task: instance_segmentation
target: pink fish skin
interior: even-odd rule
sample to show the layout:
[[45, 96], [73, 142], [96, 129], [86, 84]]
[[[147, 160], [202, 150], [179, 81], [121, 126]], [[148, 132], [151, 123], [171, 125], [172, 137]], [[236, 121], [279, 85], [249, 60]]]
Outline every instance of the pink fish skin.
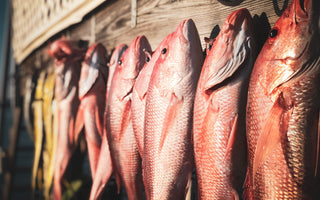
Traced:
[[[96, 199], [100, 199], [103, 193], [105, 186], [109, 179], [112, 173], [112, 163], [107, 136], [106, 127], [106, 110], [105, 108], [104, 119], [104, 131], [102, 137], [102, 141], [99, 159], [95, 178], [94, 178], [89, 199], [92, 200]], [[112, 55], [108, 64], [109, 71], [106, 89], [106, 96], [105, 94], [106, 101], [105, 101], [107, 105], [107, 102], [108, 96], [112, 78], [117, 64], [123, 53], [127, 48], [127, 45], [123, 44], [121, 44], [113, 51]]]
[[115, 70], [118, 63], [118, 62], [122, 56], [122, 55], [128, 47], [126, 44], [121, 44], [115, 48], [113, 52], [109, 62], [108, 65], [109, 71], [107, 85], [106, 100], [108, 95], [108, 94], [110, 90], [112, 79]]
[[69, 161], [76, 146], [74, 139], [75, 131], [75, 122], [79, 104], [78, 91], [78, 84], [80, 76], [81, 64], [81, 60], [83, 60], [84, 52], [76, 47], [72, 42], [64, 39], [60, 39], [52, 43], [48, 52], [51, 56], [55, 58], [55, 72], [56, 76], [55, 85], [55, 95], [58, 107], [58, 133], [57, 146], [55, 154], [54, 185], [54, 200], [61, 200], [61, 191], [62, 193], [61, 181]]
[[[82, 64], [81, 73], [79, 83], [79, 98], [81, 102], [79, 108], [76, 121], [76, 134], [75, 139], [77, 142], [78, 135], [84, 126], [86, 140], [87, 142], [89, 159], [92, 177], [93, 181], [95, 176], [100, 153], [101, 144], [103, 129], [103, 117], [105, 105], [105, 100], [106, 86], [108, 71], [106, 57], [106, 50], [102, 44], [93, 44], [87, 51], [84, 61]], [[111, 162], [109, 168], [111, 168]]]
[[231, 13], [226, 20], [206, 57], [198, 83], [194, 107], [194, 130], [193, 135], [195, 160], [198, 185], [198, 198], [203, 200], [210, 199], [239, 199], [239, 192], [245, 177], [246, 167], [246, 152], [245, 117], [246, 101], [249, 77], [254, 63], [255, 55], [252, 19], [251, 15], [247, 9], [241, 9]]
[[193, 116], [193, 104], [198, 80], [203, 62], [203, 58], [199, 35], [193, 20], [189, 19], [183, 21], [178, 27], [176, 31], [168, 35], [162, 42], [156, 51], [162, 52], [155, 64], [147, 92], [146, 103], [144, 135], [143, 166], [143, 176], [146, 195], [147, 199], [185, 199], [188, 190], [191, 184], [191, 179], [192, 169], [194, 165], [193, 158], [193, 149], [191, 141], [191, 137]]
[[320, 95], [319, 90], [320, 62], [319, 53], [315, 58], [313, 54], [319, 46], [319, 35], [316, 36], [318, 42], [312, 41], [312, 32], [316, 27], [312, 27], [313, 22], [311, 16], [312, 0], [293, 0], [275, 24], [256, 61], [253, 69], [249, 84], [246, 121], [249, 165], [246, 182], [246, 199], [320, 199], [319, 157], [319, 100]]
[[119, 192], [121, 182], [123, 183], [128, 195], [128, 199], [132, 200], [135, 199], [142, 199], [142, 190], [143, 188], [141, 166], [141, 159], [139, 155], [138, 148], [133, 131], [131, 117], [131, 103], [132, 89], [139, 72], [145, 63], [146, 57], [145, 51], [151, 52], [151, 48], [148, 41], [145, 36], [138, 36], [134, 40], [124, 53], [117, 66], [114, 73], [108, 98], [107, 109], [107, 138], [108, 138], [111, 155], [118, 188]]
[[139, 148], [139, 152], [141, 157], [143, 156], [144, 134], [145, 109], [146, 105], [146, 95], [151, 76], [155, 63], [159, 56], [160, 56], [161, 52], [162, 51], [158, 50], [152, 55], [149, 53], [147, 53], [147, 59], [148, 61], [144, 66], [140, 72], [136, 80], [135, 84], [133, 88], [132, 97], [132, 124], [136, 140]]

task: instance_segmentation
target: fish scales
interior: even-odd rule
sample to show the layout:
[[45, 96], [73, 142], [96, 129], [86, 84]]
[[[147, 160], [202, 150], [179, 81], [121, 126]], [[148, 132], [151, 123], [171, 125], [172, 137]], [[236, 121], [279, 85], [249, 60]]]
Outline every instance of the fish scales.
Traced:
[[208, 53], [204, 63], [198, 84], [195, 102], [194, 115], [194, 131], [193, 136], [196, 167], [198, 183], [198, 199], [238, 199], [239, 195], [245, 175], [246, 165], [245, 113], [246, 97], [249, 77], [255, 57], [255, 45], [253, 36], [252, 21], [250, 13], [245, 9], [241, 9], [231, 13], [222, 27], [221, 32], [215, 40], [211, 49]]
[[[102, 140], [100, 153], [96, 171], [96, 175], [93, 181], [92, 185], [89, 199], [91, 200], [95, 199], [99, 199], [103, 193], [105, 187], [111, 175], [112, 171], [112, 167], [111, 158], [108, 140], [107, 137], [106, 126], [107, 124], [106, 119], [107, 111], [106, 107], [104, 110], [103, 125], [103, 132], [101, 140]], [[105, 97], [105, 105], [107, 105], [108, 96], [114, 71], [120, 58], [127, 47], [127, 45], [121, 44], [113, 52], [108, 65], [109, 72], [108, 74], [108, 78], [106, 86]]]
[[269, 36], [254, 66], [249, 86], [247, 109], [247, 133], [249, 164], [246, 190], [249, 195], [244, 198], [249, 199], [320, 199], [320, 194], [317, 189], [320, 185], [318, 160], [319, 146], [318, 142], [319, 136], [318, 126], [319, 120], [319, 102], [320, 92], [318, 88], [319, 82], [319, 55], [314, 56], [315, 44], [311, 43], [313, 35], [311, 24], [312, 20], [310, 13], [312, 0], [294, 0], [276, 23]]
[[80, 102], [78, 96], [78, 83], [80, 78], [81, 62], [84, 57], [84, 52], [73, 44], [73, 42], [64, 39], [60, 39], [52, 43], [48, 52], [55, 60], [55, 95], [57, 103], [57, 126], [58, 126], [57, 146], [54, 153], [55, 158], [54, 177], [54, 199], [61, 199], [62, 191], [62, 179], [69, 162], [69, 161], [76, 146], [74, 142], [75, 130], [75, 124], [78, 108]]
[[107, 136], [109, 144], [114, 171], [116, 176], [116, 180], [119, 192], [121, 183], [123, 183], [128, 195], [128, 199], [142, 199], [142, 186], [143, 188], [142, 178], [141, 159], [138, 151], [138, 147], [134, 136], [131, 118], [132, 118], [131, 109], [131, 103], [132, 89], [139, 72], [144, 64], [146, 59], [145, 51], [151, 52], [151, 47], [145, 36], [137, 36], [128, 48], [123, 54], [115, 70], [112, 80], [107, 106]]
[[174, 33], [167, 36], [159, 46], [157, 50], [162, 52], [155, 64], [147, 92], [146, 108], [145, 115], [143, 162], [143, 167], [144, 181], [147, 199], [185, 199], [188, 190], [190, 186], [190, 181], [193, 164], [193, 157], [191, 140], [193, 107], [194, 97], [197, 83], [203, 62], [203, 58], [201, 50], [201, 46], [198, 33], [193, 21], [190, 19], [182, 22]]

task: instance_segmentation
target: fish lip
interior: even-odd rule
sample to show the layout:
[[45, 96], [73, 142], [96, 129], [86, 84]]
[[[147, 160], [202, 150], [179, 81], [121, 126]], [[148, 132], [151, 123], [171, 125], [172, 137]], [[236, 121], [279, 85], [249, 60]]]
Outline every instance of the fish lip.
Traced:
[[296, 24], [302, 21], [304, 21], [304, 18], [309, 18], [309, 13], [311, 9], [311, 0], [294, 0], [296, 1], [292, 2], [293, 6], [293, 22], [297, 23]]
[[134, 43], [133, 47], [134, 45], [134, 49], [135, 53], [139, 52], [141, 41], [144, 36], [145, 35], [141, 35], [141, 36], [136, 37], [133, 43]]
[[[307, 15], [308, 15], [310, 9], [311, 1], [312, 0], [296, 0], [300, 3], [299, 4], [298, 8], [297, 7], [296, 5], [296, 9], [302, 9], [301, 10]], [[297, 10], [294, 11], [297, 12]], [[296, 4], [298, 4], [297, 2]]]
[[194, 21], [191, 19], [188, 19], [184, 20], [184, 21], [180, 23], [179, 30], [182, 34], [184, 36], [182, 37], [186, 43], [187, 42], [191, 39], [189, 38], [191, 38], [197, 34], [195, 33], [197, 29], [196, 28]]
[[[96, 43], [92, 45], [87, 52], [86, 55], [84, 62], [91, 67], [99, 69], [106, 66], [106, 59], [105, 54], [106, 56], [106, 51], [103, 45], [99, 43]], [[102, 57], [103, 60], [101, 60], [101, 55]]]
[[[243, 8], [235, 11], [230, 15], [229, 14], [228, 20], [227, 20], [229, 24], [233, 24], [234, 25], [237, 21], [238, 20], [244, 21], [245, 19], [250, 18], [251, 18], [251, 15], [247, 8]], [[239, 17], [240, 16], [242, 17]]]
[[233, 12], [233, 13], [228, 16], [227, 20], [226, 20], [229, 26], [223, 31], [227, 32], [230, 29], [239, 30], [244, 24], [248, 25], [249, 24], [248, 21], [253, 19], [250, 13], [247, 8], [243, 8], [238, 10], [237, 10]]

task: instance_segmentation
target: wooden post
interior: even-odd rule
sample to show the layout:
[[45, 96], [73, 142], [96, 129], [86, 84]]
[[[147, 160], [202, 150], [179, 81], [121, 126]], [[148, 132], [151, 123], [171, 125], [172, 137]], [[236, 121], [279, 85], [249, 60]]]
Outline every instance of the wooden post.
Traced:
[[131, 0], [131, 26], [132, 28], [136, 26], [137, 24], [137, 0]]
[[22, 117], [22, 110], [21, 105], [14, 108], [14, 120], [13, 125], [10, 132], [10, 144], [8, 152], [8, 161], [7, 170], [5, 174], [5, 178], [4, 195], [3, 193], [4, 200], [9, 200], [12, 192], [11, 193], [12, 185], [12, 178], [14, 174], [15, 170], [16, 152], [19, 135], [19, 130], [21, 122]]

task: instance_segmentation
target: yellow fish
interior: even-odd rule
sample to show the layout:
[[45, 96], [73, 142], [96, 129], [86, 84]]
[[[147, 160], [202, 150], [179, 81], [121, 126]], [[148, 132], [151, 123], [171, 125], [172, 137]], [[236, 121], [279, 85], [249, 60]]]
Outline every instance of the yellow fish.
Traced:
[[43, 90], [43, 118], [44, 122], [45, 136], [43, 145], [43, 161], [44, 189], [44, 193], [45, 199], [49, 199], [50, 188], [51, 188], [53, 176], [53, 157], [54, 149], [55, 143], [54, 145], [55, 139], [54, 128], [55, 128], [53, 124], [54, 114], [53, 110], [54, 96], [55, 76], [54, 74], [53, 67], [49, 67], [47, 77], [44, 83]]
[[42, 148], [43, 134], [44, 130], [43, 129], [43, 115], [42, 111], [43, 97], [43, 87], [46, 75], [46, 71], [42, 71], [39, 76], [37, 83], [35, 94], [35, 98], [32, 104], [34, 116], [34, 145], [35, 149], [34, 156], [34, 160], [32, 172], [32, 189], [33, 191], [38, 187], [40, 190], [42, 187], [42, 169], [40, 166], [40, 160]]

